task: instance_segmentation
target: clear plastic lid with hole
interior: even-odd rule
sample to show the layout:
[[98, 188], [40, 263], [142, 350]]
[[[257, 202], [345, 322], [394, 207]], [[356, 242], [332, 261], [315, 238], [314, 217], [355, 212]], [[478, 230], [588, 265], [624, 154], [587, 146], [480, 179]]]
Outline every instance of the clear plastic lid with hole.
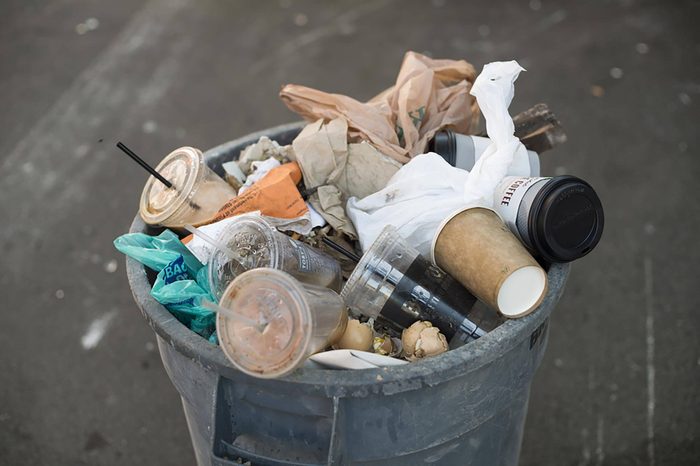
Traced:
[[226, 289], [219, 305], [234, 310], [237, 314], [257, 322], [255, 326], [243, 320], [233, 320], [220, 313], [217, 317], [217, 330], [222, 350], [234, 366], [243, 372], [256, 377], [267, 378], [281, 377], [292, 372], [309, 356], [325, 348], [342, 335], [347, 323], [347, 314], [343, 303], [338, 294], [326, 288], [303, 284], [286, 273], [275, 269], [259, 268], [241, 274]]

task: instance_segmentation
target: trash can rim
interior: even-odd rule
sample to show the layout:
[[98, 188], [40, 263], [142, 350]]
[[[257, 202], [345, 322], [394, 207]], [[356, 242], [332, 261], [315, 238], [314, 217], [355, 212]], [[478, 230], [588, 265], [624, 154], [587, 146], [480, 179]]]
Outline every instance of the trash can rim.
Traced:
[[[339, 396], [365, 395], [370, 387], [374, 392], [395, 393], [419, 388], [423, 385], [436, 385], [482, 366], [500, 357], [528, 337], [531, 342], [561, 297], [571, 264], [552, 264], [547, 273], [549, 282], [547, 294], [540, 306], [532, 313], [522, 318], [509, 320], [477, 341], [435, 357], [414, 363], [386, 368], [359, 370], [335, 370], [303, 368], [282, 379], [259, 380], [259, 383], [293, 384], [324, 391]], [[235, 370], [219, 348], [193, 332], [183, 325], [163, 306], [150, 296], [151, 285], [148, 280], [145, 267], [137, 261], [127, 257], [127, 276], [134, 298], [148, 323], [162, 340], [175, 348], [178, 352], [227, 377], [236, 378], [249, 377]], [[220, 158], [233, 150], [239, 150], [264, 135], [274, 140], [276, 135], [299, 130], [305, 123], [299, 122], [266, 129], [220, 145], [206, 152], [205, 157], [210, 161]], [[146, 232], [147, 226], [137, 213], [129, 232]]]

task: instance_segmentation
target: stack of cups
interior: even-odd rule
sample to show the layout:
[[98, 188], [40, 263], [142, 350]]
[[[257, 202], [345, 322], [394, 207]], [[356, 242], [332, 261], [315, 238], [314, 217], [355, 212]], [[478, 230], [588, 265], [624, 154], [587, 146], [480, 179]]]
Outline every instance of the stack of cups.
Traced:
[[[484, 208], [472, 208], [461, 211], [442, 222], [433, 240], [432, 259], [484, 302], [508, 317], [520, 317], [534, 310], [543, 298], [547, 288], [546, 275], [532, 255], [548, 263], [572, 261], [584, 256], [594, 248], [601, 238], [604, 222], [602, 204], [592, 187], [581, 179], [571, 176], [560, 176], [552, 178], [510, 176], [503, 179], [494, 192], [494, 211]], [[457, 134], [450, 130], [444, 130], [437, 133], [429, 143], [428, 150], [439, 153], [450, 165], [470, 171], [491, 143], [487, 138]], [[531, 174], [538, 175], [540, 170], [539, 157], [535, 152], [527, 151]]]
[[[306, 358], [336, 342], [344, 333], [347, 323], [347, 308], [338, 294], [342, 283], [341, 269], [337, 261], [323, 252], [282, 234], [256, 214], [233, 217], [216, 238], [228, 251], [216, 250], [207, 264], [210, 287], [220, 306], [240, 315], [243, 319], [232, 319], [222, 314], [217, 315], [217, 331], [222, 350], [235, 367], [245, 373], [256, 377], [271, 378], [287, 375], [301, 365]], [[259, 325], [250, 325], [250, 319], [258, 321]]]
[[480, 337], [497, 326], [501, 320], [494, 314], [482, 314], [472, 309], [477, 299], [445, 272], [425, 259], [399, 235], [395, 228], [388, 225], [363, 256], [348, 280], [341, 294], [349, 308], [367, 316], [376, 318], [398, 330], [407, 328], [416, 321], [427, 320], [440, 329], [454, 347]]

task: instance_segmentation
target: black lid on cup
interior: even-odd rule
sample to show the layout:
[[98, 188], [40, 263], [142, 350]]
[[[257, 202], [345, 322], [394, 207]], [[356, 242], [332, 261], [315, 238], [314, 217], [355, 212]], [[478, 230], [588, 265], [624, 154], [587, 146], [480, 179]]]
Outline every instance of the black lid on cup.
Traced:
[[436, 153], [448, 162], [452, 166], [456, 166], [456, 159], [457, 151], [455, 134], [452, 130], [446, 129], [437, 132], [434, 136], [428, 143], [428, 151]]
[[594, 248], [601, 238], [604, 224], [604, 216], [601, 202], [593, 188], [585, 181], [573, 176], [559, 176], [551, 179], [540, 189], [533, 201], [528, 221], [528, 228], [533, 248], [548, 262], [568, 262], [584, 256]]

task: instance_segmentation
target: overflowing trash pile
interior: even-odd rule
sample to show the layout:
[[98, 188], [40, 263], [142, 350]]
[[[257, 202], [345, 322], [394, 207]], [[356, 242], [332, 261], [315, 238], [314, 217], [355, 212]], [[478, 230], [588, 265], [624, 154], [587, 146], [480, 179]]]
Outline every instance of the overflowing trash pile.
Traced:
[[[408, 51], [394, 86], [365, 102], [296, 85], [286, 85], [279, 94], [285, 104], [309, 122], [288, 146], [265, 137], [243, 150], [237, 159], [223, 163], [224, 178], [210, 170], [200, 150], [186, 146], [173, 151], [153, 169], [120, 142], [119, 147], [151, 173], [141, 196], [139, 211], [145, 223], [164, 229], [155, 237], [141, 233], [124, 234], [114, 241], [116, 248], [157, 273], [151, 294], [182, 323], [220, 348], [235, 367], [248, 375], [268, 378], [285, 376], [305, 364], [337, 369], [361, 369], [404, 364], [436, 356], [479, 339], [508, 319], [522, 317], [536, 309], [546, 295], [548, 264], [576, 260], [594, 249], [603, 232], [603, 206], [590, 184], [573, 176], [540, 177], [539, 153], [566, 140], [559, 123], [543, 104], [512, 118], [508, 111], [521, 68], [515, 61], [487, 63], [478, 77], [472, 65], [462, 60], [438, 60]], [[477, 135], [479, 115], [484, 116], [487, 135]]]

